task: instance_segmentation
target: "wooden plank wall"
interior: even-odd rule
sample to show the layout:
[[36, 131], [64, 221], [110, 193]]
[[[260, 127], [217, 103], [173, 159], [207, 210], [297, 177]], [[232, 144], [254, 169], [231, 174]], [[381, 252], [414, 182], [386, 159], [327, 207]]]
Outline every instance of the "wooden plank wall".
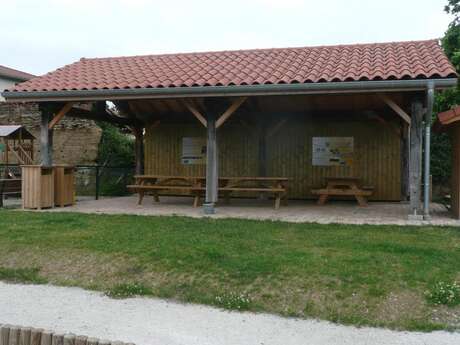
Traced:
[[[289, 198], [314, 198], [310, 193], [311, 189], [323, 186], [325, 177], [330, 176], [338, 177], [347, 176], [360, 177], [365, 185], [375, 187], [374, 200], [401, 200], [401, 145], [398, 119], [386, 124], [366, 118], [348, 120], [315, 116], [301, 115], [288, 116], [288, 121], [274, 134], [267, 141], [267, 176], [283, 176], [292, 178], [289, 188]], [[205, 128], [198, 124], [163, 124], [151, 130], [147, 126], [145, 140], [145, 174], [156, 174], [198, 176], [205, 176], [205, 165], [186, 166], [180, 163], [182, 137], [205, 136]], [[259, 171], [258, 158], [259, 132], [256, 125], [252, 126], [244, 125], [237, 121], [230, 121], [218, 130], [219, 176], [257, 176]], [[352, 167], [313, 167], [311, 163], [312, 159], [312, 136], [354, 136], [354, 163]]]
[[452, 150], [453, 154], [452, 161], [452, 177], [451, 185], [452, 183], [451, 199], [452, 197], [451, 203], [453, 216], [457, 219], [460, 219], [460, 123], [456, 123], [450, 130], [450, 133], [452, 141]]

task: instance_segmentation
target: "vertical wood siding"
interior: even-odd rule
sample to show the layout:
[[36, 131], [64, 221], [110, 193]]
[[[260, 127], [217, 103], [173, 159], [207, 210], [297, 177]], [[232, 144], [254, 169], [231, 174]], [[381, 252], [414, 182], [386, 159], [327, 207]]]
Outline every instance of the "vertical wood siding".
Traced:
[[[401, 190], [400, 136], [397, 123], [387, 123], [386, 125], [374, 120], [346, 120], [334, 121], [307, 116], [293, 116], [277, 132], [267, 139], [267, 175], [293, 178], [289, 185], [289, 198], [313, 198], [309, 190], [323, 186], [325, 177], [331, 176], [336, 177], [348, 176], [361, 178], [365, 186], [373, 186], [375, 190], [372, 200], [400, 200]], [[145, 168], [147, 174], [156, 174], [196, 176], [205, 176], [205, 165], [181, 165], [181, 153], [182, 137], [206, 136], [205, 129], [199, 125], [163, 124], [153, 129], [146, 128], [145, 145]], [[258, 147], [260, 131], [236, 123], [228, 122], [218, 130], [219, 176], [258, 176]], [[312, 136], [354, 136], [354, 164], [350, 167], [312, 167]]]

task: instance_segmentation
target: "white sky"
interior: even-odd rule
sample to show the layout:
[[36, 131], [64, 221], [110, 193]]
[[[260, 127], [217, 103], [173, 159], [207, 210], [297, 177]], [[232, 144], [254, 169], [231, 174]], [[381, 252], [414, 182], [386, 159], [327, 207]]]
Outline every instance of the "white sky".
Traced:
[[428, 39], [442, 37], [451, 19], [443, 10], [446, 0], [221, 0], [21, 0], [0, 0], [0, 34], [0, 64], [36, 74], [42, 74], [84, 57], [96, 57], [181, 52], [236, 49], [362, 43]]

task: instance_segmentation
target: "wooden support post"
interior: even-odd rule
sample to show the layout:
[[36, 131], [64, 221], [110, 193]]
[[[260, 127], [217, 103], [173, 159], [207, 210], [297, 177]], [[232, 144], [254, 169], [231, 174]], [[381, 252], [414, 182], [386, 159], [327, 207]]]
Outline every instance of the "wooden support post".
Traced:
[[20, 331], [19, 345], [31, 345], [31, 333], [32, 329], [29, 327], [22, 327]]
[[452, 142], [452, 164], [451, 187], [451, 208], [453, 215], [455, 219], [460, 219], [460, 122], [451, 126], [450, 130], [450, 134]]
[[63, 344], [66, 345], [75, 345], [75, 341], [76, 337], [74, 334], [65, 334], [64, 336], [64, 340]]
[[20, 328], [16, 326], [12, 326], [10, 327], [9, 340], [9, 345], [19, 345], [20, 332]]
[[413, 100], [412, 107], [412, 113], [410, 135], [410, 160], [409, 167], [410, 165], [409, 177], [410, 199], [410, 212], [409, 216], [414, 219], [424, 219], [421, 210], [421, 193], [422, 171], [422, 132], [423, 110], [423, 106], [421, 100]]
[[410, 185], [409, 179], [410, 163], [409, 165], [410, 159], [410, 126], [406, 123], [402, 123], [401, 138], [401, 199], [404, 201], [409, 201], [410, 191], [409, 185]]
[[41, 164], [44, 166], [52, 166], [52, 161], [53, 131], [54, 130], [49, 128], [49, 124], [52, 118], [52, 113], [50, 107], [40, 107], [41, 113], [41, 123], [40, 130], [41, 128], [40, 137], [40, 144]]
[[41, 333], [41, 336], [40, 345], [50, 345], [52, 344], [52, 340], [53, 334], [51, 331], [45, 330]]
[[64, 334], [53, 334], [52, 339], [52, 345], [63, 345], [64, 343]]
[[87, 337], [85, 336], [76, 336], [75, 341], [75, 345], [87, 345]]
[[0, 327], [0, 345], [8, 345], [9, 341], [10, 326], [8, 325], [3, 325], [1, 326]]
[[99, 165], [96, 165], [95, 174], [95, 200], [97, 200], [99, 199], [100, 185], [100, 170]]
[[214, 206], [217, 201], [218, 197], [218, 153], [217, 148], [216, 125], [216, 116], [214, 111], [211, 111], [207, 117], [207, 151], [206, 180], [206, 189], [205, 204], [203, 205], [205, 214], [215, 214]]
[[144, 173], [144, 136], [143, 134], [144, 128], [140, 126], [134, 126], [133, 130], [135, 137], [135, 174], [138, 175], [143, 175]]
[[31, 331], [30, 341], [30, 345], [40, 345], [41, 343], [41, 335], [43, 331], [43, 329], [38, 328], [33, 328]]

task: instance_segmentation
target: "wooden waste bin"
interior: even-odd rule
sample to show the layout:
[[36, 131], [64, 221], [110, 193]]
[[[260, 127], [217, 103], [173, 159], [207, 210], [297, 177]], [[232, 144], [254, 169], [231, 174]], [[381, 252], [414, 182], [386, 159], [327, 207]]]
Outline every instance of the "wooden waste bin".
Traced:
[[65, 165], [54, 165], [54, 196], [55, 206], [62, 207], [74, 204], [75, 184], [75, 178], [74, 173], [75, 169], [73, 166]]
[[47, 167], [39, 165], [22, 165], [22, 204], [23, 208], [32, 209], [38, 209], [52, 207], [54, 206], [54, 171], [52, 167]]

